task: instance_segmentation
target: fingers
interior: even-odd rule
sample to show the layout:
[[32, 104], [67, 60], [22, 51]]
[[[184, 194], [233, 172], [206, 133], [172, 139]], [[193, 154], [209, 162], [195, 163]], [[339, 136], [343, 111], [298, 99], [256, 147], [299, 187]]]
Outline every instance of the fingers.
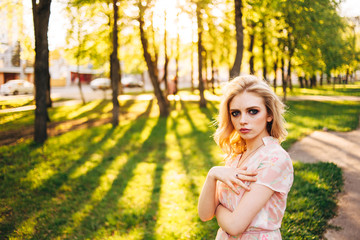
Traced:
[[247, 191], [250, 191], [250, 187], [243, 182], [244, 181], [239, 180], [237, 181], [236, 182], [237, 186], [238, 185]]
[[254, 176], [258, 174], [256, 171], [248, 171], [244, 170], [240, 170], [236, 173], [239, 175]]
[[256, 182], [257, 180], [257, 178], [255, 177], [253, 177], [257, 175], [257, 172], [248, 172], [243, 170], [236, 173], [235, 179], [236, 177], [236, 179], [235, 183], [239, 186], [246, 190], [246, 191], [250, 191], [250, 187], [244, 182], [248, 182], [249, 185], [249, 182]]
[[253, 182], [257, 181], [257, 178], [253, 176], [249, 176], [238, 174], [237, 174], [236, 178], [243, 181], [248, 181]]
[[225, 184], [229, 187], [230, 187], [231, 190], [237, 194], [240, 194], [239, 190], [235, 187], [231, 181], [229, 181], [229, 182]]

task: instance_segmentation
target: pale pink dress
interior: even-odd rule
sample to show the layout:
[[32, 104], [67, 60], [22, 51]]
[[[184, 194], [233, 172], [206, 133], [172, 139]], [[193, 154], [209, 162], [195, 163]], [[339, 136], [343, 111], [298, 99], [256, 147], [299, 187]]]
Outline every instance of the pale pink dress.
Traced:
[[[275, 192], [265, 205], [255, 217], [245, 232], [238, 236], [231, 236], [220, 228], [217, 233], [216, 240], [230, 239], [249, 240], [276, 240], [281, 239], [280, 228], [282, 219], [285, 211], [287, 196], [293, 182], [293, 169], [292, 162], [288, 154], [280, 145], [277, 139], [270, 137], [263, 138], [264, 146], [259, 149], [255, 154], [246, 161], [245, 165], [249, 171], [258, 171], [257, 181], [251, 184], [260, 184], [268, 187], [275, 191]], [[220, 203], [230, 211], [234, 211], [241, 199], [245, 191], [242, 187], [238, 187], [240, 194], [236, 194], [222, 182], [218, 181], [217, 190], [217, 195]], [[240, 155], [226, 161], [226, 166], [237, 168]], [[246, 184], [250, 184], [248, 181]]]

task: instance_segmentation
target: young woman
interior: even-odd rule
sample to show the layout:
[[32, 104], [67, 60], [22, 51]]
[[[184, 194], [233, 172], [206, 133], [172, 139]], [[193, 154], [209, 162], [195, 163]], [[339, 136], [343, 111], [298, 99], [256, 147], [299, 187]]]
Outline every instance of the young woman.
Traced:
[[284, 105], [267, 84], [256, 77], [251, 75], [237, 77], [227, 84], [224, 90], [223, 98], [220, 104], [218, 120], [218, 127], [214, 135], [215, 141], [227, 155], [225, 159], [225, 167], [217, 166], [210, 169], [199, 198], [198, 209], [199, 216], [202, 221], [207, 221], [216, 216], [220, 228], [217, 233], [216, 239], [257, 239], [262, 240], [281, 239], [280, 228], [286, 205], [287, 196], [293, 181], [293, 168], [291, 159], [285, 150], [280, 146], [280, 142], [284, 139], [287, 134], [284, 125], [285, 121], [282, 115], [284, 111]]

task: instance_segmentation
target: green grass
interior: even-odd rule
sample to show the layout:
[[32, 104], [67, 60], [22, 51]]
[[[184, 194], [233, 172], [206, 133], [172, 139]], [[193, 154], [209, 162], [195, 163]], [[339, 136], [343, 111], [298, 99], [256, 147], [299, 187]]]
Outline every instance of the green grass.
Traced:
[[[0, 110], [3, 109], [15, 108], [20, 107], [31, 105], [33, 105], [35, 104], [34, 97], [32, 96], [18, 96], [15, 98], [11, 98], [7, 100], [0, 100]], [[53, 98], [52, 100], [53, 104], [55, 102], [65, 101], [70, 99], [62, 98]]]
[[341, 170], [335, 164], [322, 162], [313, 164], [308, 164], [297, 162], [294, 165], [295, 176], [293, 185], [288, 198], [288, 203], [281, 230], [283, 239], [296, 239], [300, 240], [305, 239], [321, 239], [320, 237], [328, 226], [326, 220], [334, 217], [334, 210], [336, 207], [336, 195], [343, 186], [343, 182]]
[[[92, 128], [72, 131], [60, 136], [50, 138], [43, 146], [38, 146], [27, 140], [14, 146], [0, 146], [0, 236], [12, 239], [214, 239], [218, 227], [215, 219], [205, 223], [199, 220], [196, 207], [199, 194], [208, 170], [214, 165], [222, 164], [221, 153], [211, 137], [215, 127], [211, 124], [217, 111], [218, 102], [208, 102], [208, 109], [199, 109], [197, 102], [172, 102], [172, 112], [168, 118], [158, 118], [157, 105], [151, 101], [128, 101], [121, 103], [126, 114], [120, 118], [120, 125], [113, 129], [110, 124]], [[327, 227], [327, 220], [334, 215], [336, 193], [340, 191], [342, 184], [341, 170], [334, 165], [326, 163], [314, 164], [295, 163], [295, 181], [288, 200], [288, 208], [281, 231], [285, 239], [319, 239]], [[286, 117], [289, 125], [289, 140], [283, 144], [286, 149], [296, 139], [314, 130], [325, 126], [330, 129], [344, 131], [356, 128], [360, 110], [358, 104], [351, 102], [289, 102], [289, 112]], [[109, 103], [94, 101], [84, 106], [56, 108], [51, 111], [52, 119], [64, 119], [97, 117], [109, 111]], [[325, 114], [328, 109], [333, 110], [329, 115]], [[7, 126], [17, 124], [16, 119]]]
[[32, 96], [28, 96], [30, 97], [20, 97], [7, 100], [0, 100], [0, 109], [5, 109], [19, 107], [23, 106], [32, 105], [34, 104], [34, 101]]
[[333, 101], [329, 102], [309, 101], [287, 101], [287, 111], [285, 115], [285, 118], [287, 122], [287, 129], [289, 133], [287, 140], [282, 144], [286, 150], [291, 144], [314, 131], [315, 130], [320, 130], [327, 129], [331, 131], [349, 131], [358, 128], [359, 122], [360, 106], [359, 102], [345, 101]]
[[[294, 86], [293, 90], [287, 89], [287, 92], [288, 96], [312, 95], [334, 96], [360, 96], [360, 82], [356, 82], [352, 84], [345, 84], [325, 85], [321, 86], [319, 85], [313, 88], [301, 88], [297, 86]], [[277, 87], [276, 92], [278, 94], [281, 96], [283, 95], [281, 87]]]
[[[73, 104], [75, 105], [57, 107], [48, 109], [48, 113], [51, 120], [51, 122], [56, 122], [72, 120], [79, 119], [85, 121], [95, 119], [111, 117], [112, 104], [110, 100], [96, 100], [94, 101], [88, 102], [84, 105], [80, 104]], [[33, 126], [34, 122], [34, 110], [28, 110], [30, 111], [25, 111], [10, 113], [0, 113], [0, 132], [5, 131], [17, 129], [26, 127]], [[131, 100], [125, 101], [120, 101], [122, 113], [129, 112], [133, 115], [142, 109], [143, 109], [146, 104], [145, 102]]]

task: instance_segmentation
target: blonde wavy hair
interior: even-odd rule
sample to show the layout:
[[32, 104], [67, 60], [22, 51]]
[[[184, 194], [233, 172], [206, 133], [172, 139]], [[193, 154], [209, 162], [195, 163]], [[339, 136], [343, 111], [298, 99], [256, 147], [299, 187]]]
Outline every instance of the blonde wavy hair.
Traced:
[[214, 134], [214, 139], [221, 149], [226, 153], [228, 157], [234, 154], [242, 153], [247, 150], [245, 140], [241, 138], [241, 137], [235, 129], [231, 121], [229, 110], [229, 105], [231, 101], [235, 96], [244, 92], [253, 93], [263, 98], [267, 112], [273, 119], [272, 121], [267, 123], [267, 130], [269, 135], [279, 140], [279, 142], [283, 141], [287, 135], [287, 132], [285, 128], [285, 121], [283, 114], [285, 111], [285, 106], [267, 83], [255, 76], [251, 75], [237, 77], [230, 81], [224, 88], [223, 94], [219, 109], [219, 114], [217, 120], [217, 128]]

